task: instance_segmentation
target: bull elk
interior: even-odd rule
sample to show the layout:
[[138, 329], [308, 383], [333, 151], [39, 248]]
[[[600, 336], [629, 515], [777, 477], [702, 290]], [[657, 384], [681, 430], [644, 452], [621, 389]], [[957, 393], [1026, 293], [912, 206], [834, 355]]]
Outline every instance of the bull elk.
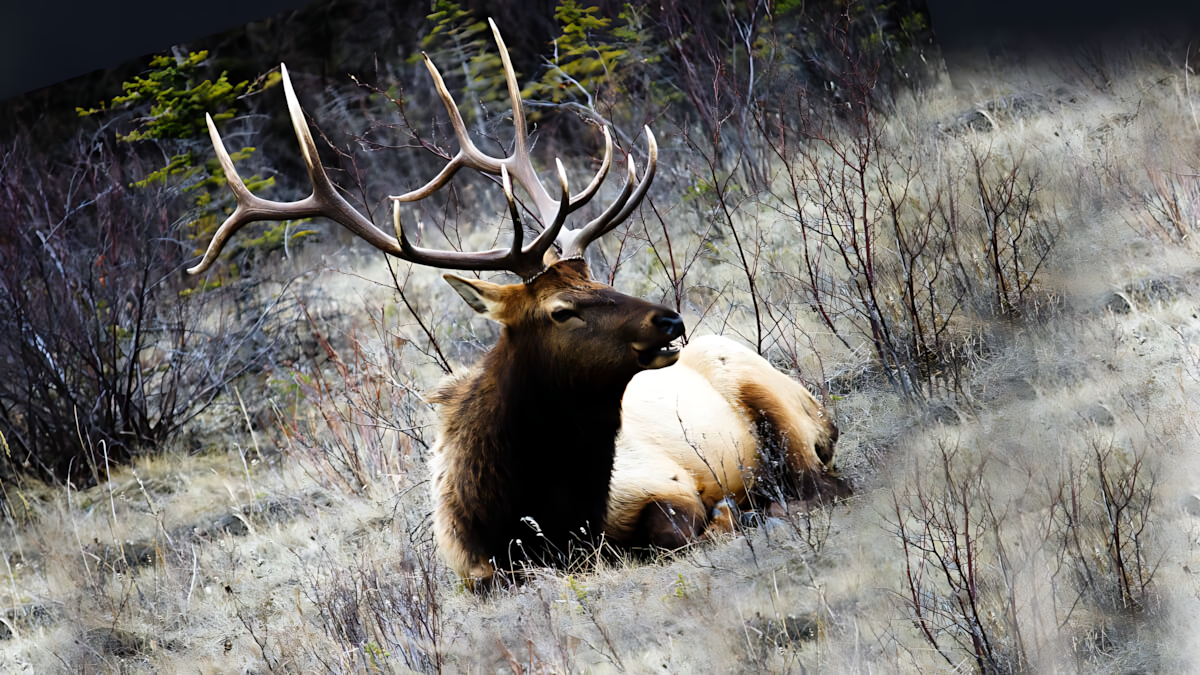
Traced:
[[[443, 382], [430, 398], [439, 408], [438, 439], [432, 455], [435, 539], [451, 566], [464, 580], [490, 582], [498, 568], [562, 562], [578, 547], [592, 547], [609, 522], [619, 540], [671, 548], [701, 536], [708, 522], [713, 490], [684, 496], [661, 489], [663, 470], [686, 473], [696, 467], [669, 447], [654, 445], [655, 432], [644, 421], [655, 416], [650, 406], [630, 418], [639, 428], [626, 428], [616, 474], [613, 466], [626, 388], [636, 376], [674, 365], [681, 353], [673, 343], [685, 333], [681, 317], [672, 309], [623, 294], [592, 279], [584, 255], [588, 245], [626, 220], [644, 198], [656, 171], [657, 147], [653, 133], [645, 127], [648, 162], [640, 179], [630, 156], [626, 181], [616, 198], [598, 217], [576, 229], [565, 225], [566, 218], [594, 198], [612, 165], [612, 139], [604, 128], [605, 154], [596, 175], [583, 190], [572, 196], [563, 165], [555, 160], [560, 198], [555, 200], [539, 179], [531, 161], [523, 106], [510, 58], [495, 24], [489, 20], [505, 69], [515, 129], [512, 155], [497, 158], [477, 150], [435, 65], [427, 56], [424, 63], [446, 108], [460, 147], [456, 156], [425, 186], [391, 199], [394, 238], [346, 202], [325, 172], [285, 67], [281, 66], [286, 102], [314, 191], [297, 202], [275, 202], [251, 195], [239, 177], [210, 117], [207, 121], [211, 139], [238, 206], [217, 231], [201, 262], [190, 273], [207, 271], [235, 231], [251, 222], [322, 216], [340, 224], [385, 253], [415, 264], [455, 270], [512, 272], [522, 278], [520, 283], [500, 284], [446, 274], [444, 278], [476, 312], [503, 325], [498, 342], [468, 374]], [[461, 168], [499, 176], [514, 224], [511, 246], [484, 252], [441, 251], [417, 247], [405, 236], [399, 204], [423, 199], [446, 185]], [[714, 337], [682, 352], [710, 393], [704, 404], [727, 408], [723, 421], [740, 453], [756, 443], [754, 421], [765, 406], [789, 404], [745, 395], [746, 387], [721, 388], [719, 373], [695, 369], [716, 350], [735, 354], [736, 344]], [[795, 466], [798, 471], [820, 470], [829, 457], [812, 458], [818, 432], [798, 431], [788, 440], [804, 460]], [[748, 350], [734, 357], [742, 368], [723, 371], [725, 379], [765, 374], [788, 380]], [[513, 180], [525, 190], [543, 230], [526, 246], [521, 211], [513, 193]], [[828, 423], [816, 401], [804, 401], [789, 414], [813, 427]], [[674, 417], [678, 401], [664, 394], [654, 404]], [[610, 484], [619, 487], [617, 498], [610, 503]], [[687, 518], [669, 516], [676, 506]], [[723, 459], [729, 447], [713, 447]], [[658, 384], [681, 386], [669, 379]]]

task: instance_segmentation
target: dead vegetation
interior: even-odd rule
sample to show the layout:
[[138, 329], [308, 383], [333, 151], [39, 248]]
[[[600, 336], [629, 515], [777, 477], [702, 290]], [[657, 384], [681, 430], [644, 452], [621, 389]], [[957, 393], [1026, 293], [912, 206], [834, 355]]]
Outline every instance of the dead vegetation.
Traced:
[[[700, 125], [664, 130], [659, 182], [637, 220], [603, 246], [594, 266], [623, 290], [685, 311], [690, 332], [738, 335], [822, 395], [842, 430], [838, 463], [858, 490], [841, 504], [794, 503], [786, 518], [668, 556], [647, 559], [618, 552], [563, 570], [539, 570], [523, 585], [482, 598], [463, 590], [431, 544], [427, 467], [432, 411], [422, 395], [446, 372], [460, 370], [494, 339], [494, 327], [470, 316], [433, 274], [344, 251], [292, 287], [297, 312], [288, 354], [248, 389], [221, 399], [193, 423], [216, 447], [195, 455], [182, 445], [124, 468], [105, 465], [105, 440], [82, 435], [100, 484], [86, 490], [4, 478], [0, 632], [0, 669], [7, 671], [126, 672], [680, 672], [1189, 671], [1200, 663], [1192, 637], [1200, 619], [1200, 485], [1196, 485], [1200, 366], [1195, 180], [1200, 168], [1190, 75], [1178, 54], [1150, 60], [1121, 52], [1104, 56], [1105, 85], [1065, 68], [1047, 76], [996, 63], [969, 93], [940, 83], [873, 103], [871, 72], [838, 69], [847, 116], [814, 106], [811, 115], [790, 116], [796, 97], [733, 119], [715, 101]], [[422, 212], [425, 236], [470, 250], [483, 233], [458, 220], [457, 201], [484, 199], [469, 183], [445, 203]]]

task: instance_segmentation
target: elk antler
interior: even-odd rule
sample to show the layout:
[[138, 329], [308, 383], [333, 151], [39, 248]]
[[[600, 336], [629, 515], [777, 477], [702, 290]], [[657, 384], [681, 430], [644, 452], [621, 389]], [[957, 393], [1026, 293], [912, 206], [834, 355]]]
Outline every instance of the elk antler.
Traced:
[[[657, 161], [657, 146], [654, 136], [647, 125], [648, 163], [646, 171], [641, 181], [637, 181], [634, 162], [631, 155], [628, 160], [628, 177], [626, 183], [617, 199], [597, 218], [578, 230], [568, 230], [559, 234], [559, 243], [562, 245], [565, 257], [581, 257], [589, 244], [624, 221], [640, 203], [654, 178]], [[637, 183], [636, 193], [632, 188]], [[630, 200], [631, 191], [633, 195]]]
[[[561, 203], [552, 199], [538, 178], [531, 162], [522, 100], [508, 51], [500, 33], [493, 20], [487, 20], [494, 35], [503, 63], [512, 106], [515, 132], [513, 153], [508, 157], [498, 158], [487, 155], [479, 150], [470, 138], [460, 113], [445, 85], [439, 71], [427, 54], [423, 55], [436, 89], [448, 112], [460, 149], [447, 165], [426, 185], [402, 195], [390, 197], [396, 201], [416, 201], [431, 194], [446, 184], [459, 169], [466, 167], [485, 173], [498, 174], [505, 168], [528, 193], [539, 213], [543, 226], [563, 210]], [[538, 238], [551, 236], [562, 247], [565, 257], [581, 257], [589, 244], [624, 221], [640, 203], [653, 180], [657, 161], [657, 147], [654, 135], [646, 126], [649, 162], [646, 171], [635, 193], [632, 187], [638, 183], [633, 158], [629, 157], [627, 182], [619, 196], [600, 217], [579, 229], [546, 227]], [[602, 166], [587, 187], [579, 194], [567, 201], [566, 214], [572, 212], [585, 204], [592, 198], [607, 175], [611, 164], [612, 140], [606, 125], [602, 128], [605, 138], [605, 153]]]
[[[551, 245], [557, 242], [568, 256], [581, 256], [589, 243], [625, 220], [641, 200], [654, 176], [658, 148], [647, 126], [649, 165], [635, 192], [632, 187], [638, 182], [632, 157], [628, 158], [628, 181], [615, 202], [598, 218], [579, 230], [562, 229], [567, 215], [587, 203], [596, 193], [611, 167], [612, 140], [606, 126], [603, 130], [606, 146], [603, 164], [588, 186], [579, 194], [571, 198], [563, 164], [556, 158], [556, 167], [561, 189], [561, 200], [553, 199], [535, 173], [529, 155], [524, 111], [508, 52], [494, 23], [489, 19], [503, 62], [513, 109], [515, 130], [514, 151], [508, 158], [494, 158], [479, 151], [470, 139], [461, 116], [432, 61], [426, 55], [425, 62], [449, 114], [461, 150], [426, 186], [393, 198], [393, 221], [396, 239], [378, 228], [341, 197], [319, 161], [319, 155], [284, 65], [280, 66], [289, 113], [314, 190], [310, 196], [295, 202], [276, 202], [251, 195], [236, 171], [210, 116], [205, 114], [211, 139], [238, 206], [219, 228], [200, 263], [187, 271], [194, 275], [208, 270], [232, 234], [250, 222], [323, 216], [341, 224], [383, 252], [414, 263], [450, 269], [484, 271], [510, 271], [528, 279], [544, 269], [543, 257]], [[421, 200], [441, 188], [463, 167], [500, 176], [514, 221], [512, 247], [481, 252], [440, 251], [413, 246], [405, 236], [400, 218], [399, 203]], [[523, 247], [523, 228], [511, 185], [510, 174], [533, 199], [544, 229], [528, 247]]]

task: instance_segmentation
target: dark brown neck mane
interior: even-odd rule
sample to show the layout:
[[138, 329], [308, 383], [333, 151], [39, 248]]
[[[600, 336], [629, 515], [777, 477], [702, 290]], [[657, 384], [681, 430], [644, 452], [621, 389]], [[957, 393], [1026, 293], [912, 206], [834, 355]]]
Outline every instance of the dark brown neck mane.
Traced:
[[558, 363], [535, 342], [505, 327], [498, 343], [469, 375], [446, 384], [435, 396], [443, 417], [443, 433], [458, 450], [456, 473], [469, 478], [470, 488], [460, 494], [462, 536], [501, 569], [520, 562], [563, 565], [571, 551], [594, 544], [603, 527], [613, 463], [615, 440], [621, 426], [621, 397], [636, 368], [579, 374]]

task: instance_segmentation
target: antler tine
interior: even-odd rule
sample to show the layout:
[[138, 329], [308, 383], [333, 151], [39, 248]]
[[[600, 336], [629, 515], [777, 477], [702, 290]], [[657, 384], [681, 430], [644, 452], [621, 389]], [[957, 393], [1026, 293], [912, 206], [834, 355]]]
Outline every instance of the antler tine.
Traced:
[[234, 211], [218, 229], [209, 245], [201, 262], [187, 270], [188, 274], [195, 275], [206, 271], [216, 259], [229, 237], [250, 221], [246, 218], [242, 203], [256, 199], [248, 190], [234, 167], [210, 115], [206, 112], [206, 121], [211, 139], [220, 163], [223, 169], [229, 186], [234, 194], [238, 204]]
[[411, 263], [448, 269], [480, 271], [510, 271], [524, 277], [541, 270], [541, 266], [532, 269], [514, 256], [512, 249], [494, 249], [482, 252], [441, 251], [413, 246], [404, 234], [400, 210], [400, 201], [393, 199], [393, 226], [397, 233], [402, 254], [397, 256]]
[[559, 237], [566, 218], [570, 210], [569, 205], [569, 189], [567, 176], [562, 161], [556, 158], [556, 168], [561, 187], [561, 199], [558, 203], [557, 213], [552, 223], [547, 226], [524, 252], [532, 258], [535, 258], [538, 265], [542, 264], [543, 257], [550, 247]]
[[[511, 247], [507, 249], [495, 249], [481, 253], [469, 253], [423, 249], [412, 246], [404, 234], [400, 214], [400, 201], [393, 199], [393, 223], [405, 258], [413, 262], [447, 268], [485, 270], [503, 270], [513, 272], [525, 279], [535, 276], [544, 269], [543, 256], [555, 238], [567, 215], [562, 208], [552, 224], [528, 247], [522, 247], [524, 233], [521, 214], [513, 193], [511, 179], [506, 166], [502, 165], [500, 171], [504, 192], [512, 215], [514, 232]], [[567, 177], [560, 161], [556, 163], [565, 201], [569, 193]]]
[[616, 215], [608, 226], [600, 234], [610, 231], [630, 216], [633, 210], [637, 208], [647, 192], [654, 178], [656, 171], [658, 150], [656, 140], [648, 125], [643, 127], [647, 137], [648, 165], [634, 193], [620, 213]]
[[[593, 178], [581, 193], [572, 198], [567, 190], [565, 173], [560, 160], [556, 159], [557, 170], [563, 186], [561, 201], [552, 200], [534, 171], [529, 153], [526, 122], [521, 95], [508, 51], [494, 20], [488, 19], [498, 47], [505, 70], [506, 81], [512, 103], [515, 131], [513, 155], [503, 161], [512, 168], [514, 175], [534, 201], [542, 217], [542, 221], [546, 228], [530, 248], [543, 254], [556, 239], [565, 248], [574, 237], [574, 231], [562, 229], [566, 215], [587, 204], [597, 192], [609, 172], [612, 161], [612, 139], [607, 126], [602, 126], [605, 142], [605, 151], [601, 166]], [[553, 223], [546, 226], [551, 208], [557, 213]]]
[[513, 193], [511, 178], [508, 172], [507, 167], [502, 165], [501, 173], [503, 190], [510, 209], [511, 218], [513, 222], [513, 237], [511, 247], [514, 255], [519, 255], [523, 248], [524, 226], [520, 211]]
[[627, 162], [627, 178], [621, 192], [618, 196], [601, 215], [583, 227], [570, 232], [570, 237], [561, 236], [563, 242], [564, 257], [582, 257], [588, 245], [608, 230], [607, 226], [626, 204], [637, 181], [634, 159], [629, 155]]
[[506, 82], [510, 97], [513, 115], [514, 133], [513, 153], [503, 160], [512, 175], [522, 186], [532, 199], [539, 213], [544, 228], [559, 211], [559, 205], [549, 194], [534, 171], [529, 150], [526, 120], [521, 93], [506, 45], [494, 21], [489, 16], [488, 23], [493, 33], [504, 68]]
[[437, 68], [428, 55], [423, 52], [424, 62], [432, 77], [435, 88], [449, 115], [452, 126], [461, 149], [440, 172], [425, 185], [402, 195], [389, 197], [393, 200], [404, 202], [418, 201], [432, 194], [445, 185], [460, 168], [467, 167], [486, 173], [499, 174], [504, 161], [490, 156], [477, 149], [470, 137], [462, 117]]
[[267, 220], [286, 220], [318, 216], [324, 216], [341, 224], [379, 249], [394, 255], [401, 255], [401, 247], [398, 241], [384, 233], [347, 203], [336, 190], [321, 166], [315, 145], [292, 87], [286, 66], [281, 64], [284, 88], [290, 115], [313, 187], [313, 193], [304, 199], [294, 202], [278, 202], [260, 198], [249, 192], [236, 170], [211, 117], [206, 114], [206, 121], [217, 156], [237, 201], [235, 210], [218, 229], [201, 262], [188, 270], [189, 274], [199, 274], [210, 268], [231, 236], [244, 226], [252, 222]]
[[514, 156], [522, 156], [525, 160], [529, 159], [526, 120], [520, 90], [506, 45], [493, 19], [489, 17], [488, 22], [497, 44], [505, 72], [506, 82], [512, 104], [515, 131], [514, 142]]
[[[500, 53], [512, 105], [515, 132], [513, 154], [502, 161], [509, 166], [511, 173], [530, 195], [538, 209], [544, 225], [549, 222], [551, 213], [560, 212], [559, 203], [552, 199], [534, 171], [529, 151], [526, 119], [520, 90], [506, 45], [493, 19], [488, 20]], [[583, 206], [595, 195], [611, 167], [612, 145], [611, 136], [606, 126], [602, 127], [605, 138], [605, 154], [600, 168], [586, 188], [574, 198], [563, 197], [563, 203], [567, 205], [564, 216]]]
[[[564, 251], [566, 256], [582, 256], [590, 243], [613, 229], [628, 218], [644, 197], [654, 179], [657, 163], [657, 142], [651, 131], [647, 125], [644, 129], [647, 135], [648, 155], [648, 164], [641, 180], [637, 181], [634, 162], [631, 156], [628, 161], [628, 177], [622, 192], [603, 214], [580, 229], [576, 233], [568, 242], [564, 242]], [[636, 182], [636, 190], [629, 194]]]

